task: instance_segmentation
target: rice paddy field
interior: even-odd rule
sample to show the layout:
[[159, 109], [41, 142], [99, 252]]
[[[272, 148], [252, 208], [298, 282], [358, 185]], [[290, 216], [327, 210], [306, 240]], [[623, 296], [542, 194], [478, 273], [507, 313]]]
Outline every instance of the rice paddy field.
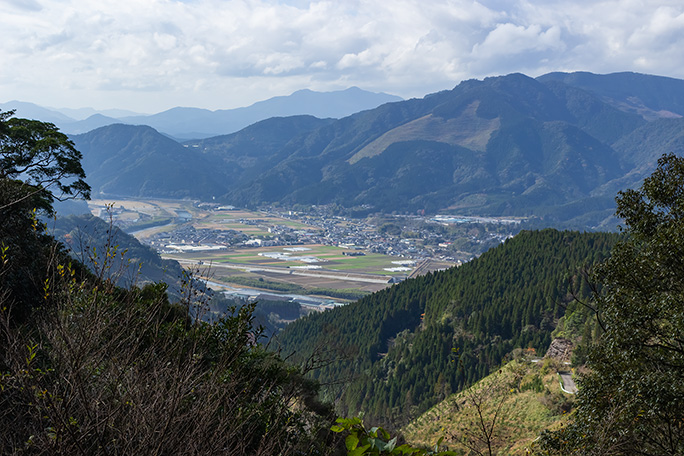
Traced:
[[[219, 281], [245, 280], [287, 283], [310, 289], [352, 289], [371, 292], [387, 287], [391, 277], [409, 275], [416, 265], [411, 262], [402, 262], [401, 258], [319, 244], [289, 246], [263, 247], [240, 246], [226, 249], [171, 253], [163, 253], [164, 257], [180, 261], [185, 266], [200, 264], [211, 267], [210, 275]], [[317, 232], [321, 229], [295, 220], [275, 216], [267, 213], [229, 208], [209, 208], [189, 200], [169, 200], [96, 199], [89, 202], [92, 213], [104, 218], [111, 217], [114, 222], [144, 242], [161, 233], [193, 227], [197, 230], [233, 230], [244, 234], [253, 239], [265, 239], [272, 236], [272, 229], [282, 225], [300, 232]]]
[[229, 251], [199, 252], [172, 254], [166, 255], [171, 258], [216, 264], [249, 265], [261, 267], [293, 268], [299, 270], [344, 272], [385, 276], [402, 275], [412, 270], [410, 265], [395, 257], [371, 253], [359, 256], [347, 256], [343, 254], [350, 250], [338, 247], [316, 244], [307, 245], [252, 248], [242, 248]]

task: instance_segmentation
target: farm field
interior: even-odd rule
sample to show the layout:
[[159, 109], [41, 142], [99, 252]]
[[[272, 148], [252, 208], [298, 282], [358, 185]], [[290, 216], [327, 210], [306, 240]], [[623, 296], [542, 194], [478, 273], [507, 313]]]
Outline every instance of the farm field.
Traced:
[[[252, 237], [261, 238], [270, 236], [269, 227], [284, 226], [295, 230], [314, 231], [318, 228], [295, 221], [255, 211], [228, 209], [209, 210], [198, 206], [194, 200], [172, 200], [154, 199], [146, 200], [115, 198], [105, 199], [93, 199], [88, 202], [89, 209], [94, 215], [107, 219], [111, 216], [113, 222], [129, 232], [133, 232], [139, 240], [143, 240], [160, 232], [171, 231], [182, 225], [186, 227], [190, 226], [196, 229], [233, 230]], [[155, 222], [161, 225], [151, 227]], [[141, 230], [135, 230], [139, 226]]]
[[[325, 220], [326, 226], [333, 222], [338, 232], [331, 238], [340, 243], [341, 247], [326, 244], [331, 240], [330, 229], [306, 224], [285, 214], [281, 215], [266, 212], [245, 210], [188, 200], [138, 199], [102, 199], [90, 200], [89, 206], [93, 214], [108, 219], [143, 242], [157, 249], [163, 257], [179, 261], [183, 266], [208, 268], [207, 275], [219, 282], [237, 284], [248, 287], [270, 289], [300, 287], [312, 294], [332, 290], [348, 291], [367, 292], [377, 291], [412, 274], [423, 273], [453, 265], [445, 262], [413, 261], [392, 254], [391, 249], [385, 254], [355, 249], [354, 243], [342, 245], [341, 231], [370, 234], [354, 234], [355, 239], [371, 239], [375, 232], [373, 226], [360, 224], [341, 218], [329, 218]], [[275, 238], [278, 245], [272, 246]]]
[[413, 269], [399, 263], [403, 260], [390, 256], [370, 253], [362, 256], [347, 256], [343, 254], [350, 250], [342, 248], [317, 244], [308, 245], [286, 246], [251, 248], [241, 248], [228, 251], [189, 252], [174, 254], [165, 254], [164, 257], [191, 262], [209, 264], [218, 267], [225, 265], [242, 266], [246, 269], [255, 268], [275, 268], [290, 269], [297, 272], [312, 272], [363, 275], [373, 276], [379, 280], [398, 275], [404, 275]]

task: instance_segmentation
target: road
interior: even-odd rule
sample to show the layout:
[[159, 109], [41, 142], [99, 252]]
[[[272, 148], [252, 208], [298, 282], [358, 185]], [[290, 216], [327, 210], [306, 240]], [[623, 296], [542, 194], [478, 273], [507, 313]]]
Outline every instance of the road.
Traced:
[[561, 387], [564, 392], [571, 394], [576, 394], [578, 390], [570, 372], [559, 372], [561, 379]]

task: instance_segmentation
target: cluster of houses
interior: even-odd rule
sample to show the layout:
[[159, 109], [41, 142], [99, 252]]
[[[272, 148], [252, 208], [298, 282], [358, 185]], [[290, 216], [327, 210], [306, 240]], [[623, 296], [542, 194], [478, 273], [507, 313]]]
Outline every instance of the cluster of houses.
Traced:
[[[455, 257], [451, 241], [429, 229], [414, 228], [411, 237], [405, 237], [383, 233], [375, 226], [362, 219], [353, 219], [332, 215], [322, 207], [320, 211], [309, 212], [305, 214], [268, 208], [261, 209], [268, 215], [295, 220], [315, 229], [299, 229], [265, 220], [251, 219], [238, 219], [239, 224], [260, 226], [268, 234], [250, 235], [248, 229], [243, 232], [231, 229], [198, 229], [189, 224], [182, 224], [176, 230], [155, 234], [146, 241], [158, 250], [170, 252], [196, 250], [209, 250], [224, 247], [256, 247], [313, 244], [334, 245], [345, 249], [344, 256], [359, 256], [369, 252], [418, 260], [426, 258], [432, 258], [454, 263], [458, 263], [463, 259]], [[428, 223], [434, 223], [439, 221], [419, 216], [412, 216], [411, 222], [424, 221]], [[216, 210], [224, 210], [228, 208], [205, 204], [203, 209]], [[488, 237], [498, 236], [503, 240], [508, 236], [489, 232]], [[484, 242], [474, 237], [472, 242]]]

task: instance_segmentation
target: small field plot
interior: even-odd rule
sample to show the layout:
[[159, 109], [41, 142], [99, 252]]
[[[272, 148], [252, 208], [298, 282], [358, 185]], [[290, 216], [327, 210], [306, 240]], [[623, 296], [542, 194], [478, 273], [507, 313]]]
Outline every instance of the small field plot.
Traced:
[[410, 269], [401, 271], [397, 269], [397, 264], [391, 263], [397, 259], [386, 255], [372, 253], [362, 256], [344, 256], [331, 259], [327, 266], [328, 269], [342, 271], [351, 271], [365, 273], [388, 275], [388, 276], [406, 274], [412, 270]]
[[244, 224], [231, 221], [230, 223], [221, 223], [208, 217], [206, 219], [200, 220], [191, 224], [198, 229], [204, 229], [204, 228], [220, 230], [232, 230], [240, 232], [250, 236], [261, 237], [272, 235], [270, 234], [267, 226], [261, 226]]
[[198, 219], [193, 225], [197, 228], [208, 228], [222, 230], [233, 230], [242, 232], [248, 235], [260, 237], [272, 235], [268, 230], [278, 226], [284, 226], [296, 230], [314, 230], [315, 228], [299, 222], [254, 212], [233, 210], [231, 211], [226, 210], [222, 211], [215, 211], [205, 212], [203, 217]]
[[116, 225], [135, 230], [135, 226], [139, 226], [143, 229], [153, 226], [169, 224], [177, 215], [174, 209], [160, 206], [156, 201], [146, 201], [122, 199], [95, 199], [88, 201], [88, 206], [92, 214], [101, 218], [107, 221], [111, 219]]
[[[268, 272], [260, 272], [258, 275], [254, 274], [249, 274], [252, 276], [261, 277], [268, 280], [293, 284], [300, 286], [307, 289], [315, 288], [324, 289], [354, 289], [371, 293], [385, 288], [391, 284], [387, 283], [383, 284], [377, 283], [360, 282], [349, 279], [339, 278], [336, 279], [324, 277], [318, 277], [298, 275], [287, 275]], [[221, 271], [216, 274], [223, 274]]]
[[[323, 290], [355, 290], [360, 293], [371, 293], [386, 288], [392, 284], [386, 283], [372, 283], [355, 281], [351, 279], [318, 277], [311, 275], [303, 275], [279, 273], [265, 271], [251, 272], [219, 267], [212, 267], [207, 274], [212, 281], [246, 287], [281, 292], [288, 292], [302, 294], [316, 294], [324, 296], [331, 296]], [[273, 284], [284, 284], [283, 288]]]

